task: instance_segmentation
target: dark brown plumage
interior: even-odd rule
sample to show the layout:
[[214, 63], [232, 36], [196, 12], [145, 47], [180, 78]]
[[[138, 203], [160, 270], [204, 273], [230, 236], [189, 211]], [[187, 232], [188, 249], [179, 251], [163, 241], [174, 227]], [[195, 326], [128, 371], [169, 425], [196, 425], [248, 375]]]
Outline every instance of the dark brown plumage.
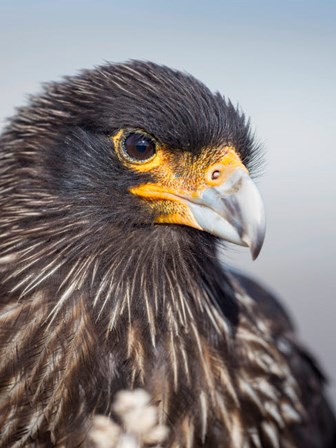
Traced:
[[[222, 268], [215, 254], [219, 236], [250, 247], [256, 256], [263, 239], [262, 219], [245, 223], [245, 209], [237, 192], [249, 191], [250, 217], [261, 206], [244, 166], [253, 174], [261, 161], [250, 128], [243, 115], [218, 93], [214, 94], [191, 76], [150, 63], [132, 62], [127, 64], [107, 65], [49, 85], [10, 121], [0, 141], [0, 447], [90, 447], [89, 433], [93, 416], [100, 414], [116, 418], [111, 407], [116, 393], [121, 389], [145, 388], [159, 409], [160, 421], [171, 429], [165, 447], [303, 447], [335, 447], [335, 420], [323, 396], [323, 374], [295, 337], [293, 327], [279, 303], [262, 288], [241, 275]], [[230, 198], [221, 188], [231, 182]], [[215, 214], [221, 223], [211, 228]]]

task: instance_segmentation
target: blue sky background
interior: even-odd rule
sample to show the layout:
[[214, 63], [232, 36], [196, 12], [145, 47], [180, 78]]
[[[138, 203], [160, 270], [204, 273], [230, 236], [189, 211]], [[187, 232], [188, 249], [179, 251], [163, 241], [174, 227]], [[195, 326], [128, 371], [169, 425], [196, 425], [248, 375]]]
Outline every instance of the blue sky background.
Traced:
[[264, 249], [256, 262], [252, 263], [245, 250], [233, 248], [225, 259], [251, 273], [279, 294], [293, 314], [303, 340], [311, 347], [327, 371], [333, 386], [332, 393], [336, 403], [336, 353], [335, 349], [336, 287], [335, 261], [336, 243], [335, 221], [336, 215], [336, 111], [336, 1], [284, 0], [214, 1], [201, 2], [182, 0], [107, 1], [63, 0], [1, 0], [0, 8], [0, 123], [25, 101], [27, 94], [37, 92], [41, 83], [102, 63], [106, 60], [121, 61], [134, 58], [151, 60], [188, 71], [206, 83], [211, 89], [220, 91], [240, 105], [251, 118], [254, 127], [267, 152], [265, 173], [258, 183], [265, 200], [268, 219], [268, 231]]

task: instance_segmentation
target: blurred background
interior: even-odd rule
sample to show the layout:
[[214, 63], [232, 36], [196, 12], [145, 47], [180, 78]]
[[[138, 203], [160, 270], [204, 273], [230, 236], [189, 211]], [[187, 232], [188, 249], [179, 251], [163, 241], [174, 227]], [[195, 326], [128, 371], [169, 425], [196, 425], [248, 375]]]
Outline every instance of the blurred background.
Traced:
[[244, 109], [266, 151], [266, 163], [263, 175], [257, 181], [265, 201], [268, 220], [268, 232], [264, 247], [257, 261], [252, 262], [244, 249], [231, 248], [225, 260], [251, 274], [281, 297], [297, 324], [301, 337], [317, 356], [330, 379], [330, 392], [336, 404], [336, 296], [336, 231], [336, 156], [336, 2], [332, 0], [247, 0], [198, 2], [189, 0], [94, 0], [1, 0], [0, 6], [0, 125], [27, 99], [27, 93], [37, 93], [41, 82], [60, 79], [62, 75], [74, 74], [81, 68], [88, 68], [108, 60], [116, 62], [134, 58], [154, 61], [190, 72], [214, 90], [219, 90]]

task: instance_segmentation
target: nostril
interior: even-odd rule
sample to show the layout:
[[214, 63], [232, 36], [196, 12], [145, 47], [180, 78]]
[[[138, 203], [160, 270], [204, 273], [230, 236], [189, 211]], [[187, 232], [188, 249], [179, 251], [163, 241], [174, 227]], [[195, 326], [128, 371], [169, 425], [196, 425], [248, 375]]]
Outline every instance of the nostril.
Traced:
[[216, 163], [209, 167], [208, 168], [206, 172], [206, 182], [211, 186], [217, 186], [223, 182], [225, 175], [225, 165], [224, 167], [222, 163]]
[[220, 177], [221, 173], [221, 172], [217, 169], [213, 171], [211, 175], [211, 179], [214, 180], [218, 179]]

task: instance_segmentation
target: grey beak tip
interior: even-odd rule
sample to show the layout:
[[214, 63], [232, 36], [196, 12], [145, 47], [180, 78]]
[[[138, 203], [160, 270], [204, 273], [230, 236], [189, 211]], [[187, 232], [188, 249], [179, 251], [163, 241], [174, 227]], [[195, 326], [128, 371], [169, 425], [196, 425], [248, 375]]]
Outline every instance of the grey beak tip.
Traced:
[[264, 242], [265, 234], [265, 230], [264, 228], [263, 232], [260, 232], [254, 243], [250, 245], [250, 249], [251, 255], [253, 261], [256, 260], [256, 259], [260, 253], [262, 247]]
[[260, 246], [256, 248], [253, 248], [251, 247], [250, 253], [251, 251], [251, 257], [254, 262], [258, 256], [259, 255], [261, 250], [261, 246]]

